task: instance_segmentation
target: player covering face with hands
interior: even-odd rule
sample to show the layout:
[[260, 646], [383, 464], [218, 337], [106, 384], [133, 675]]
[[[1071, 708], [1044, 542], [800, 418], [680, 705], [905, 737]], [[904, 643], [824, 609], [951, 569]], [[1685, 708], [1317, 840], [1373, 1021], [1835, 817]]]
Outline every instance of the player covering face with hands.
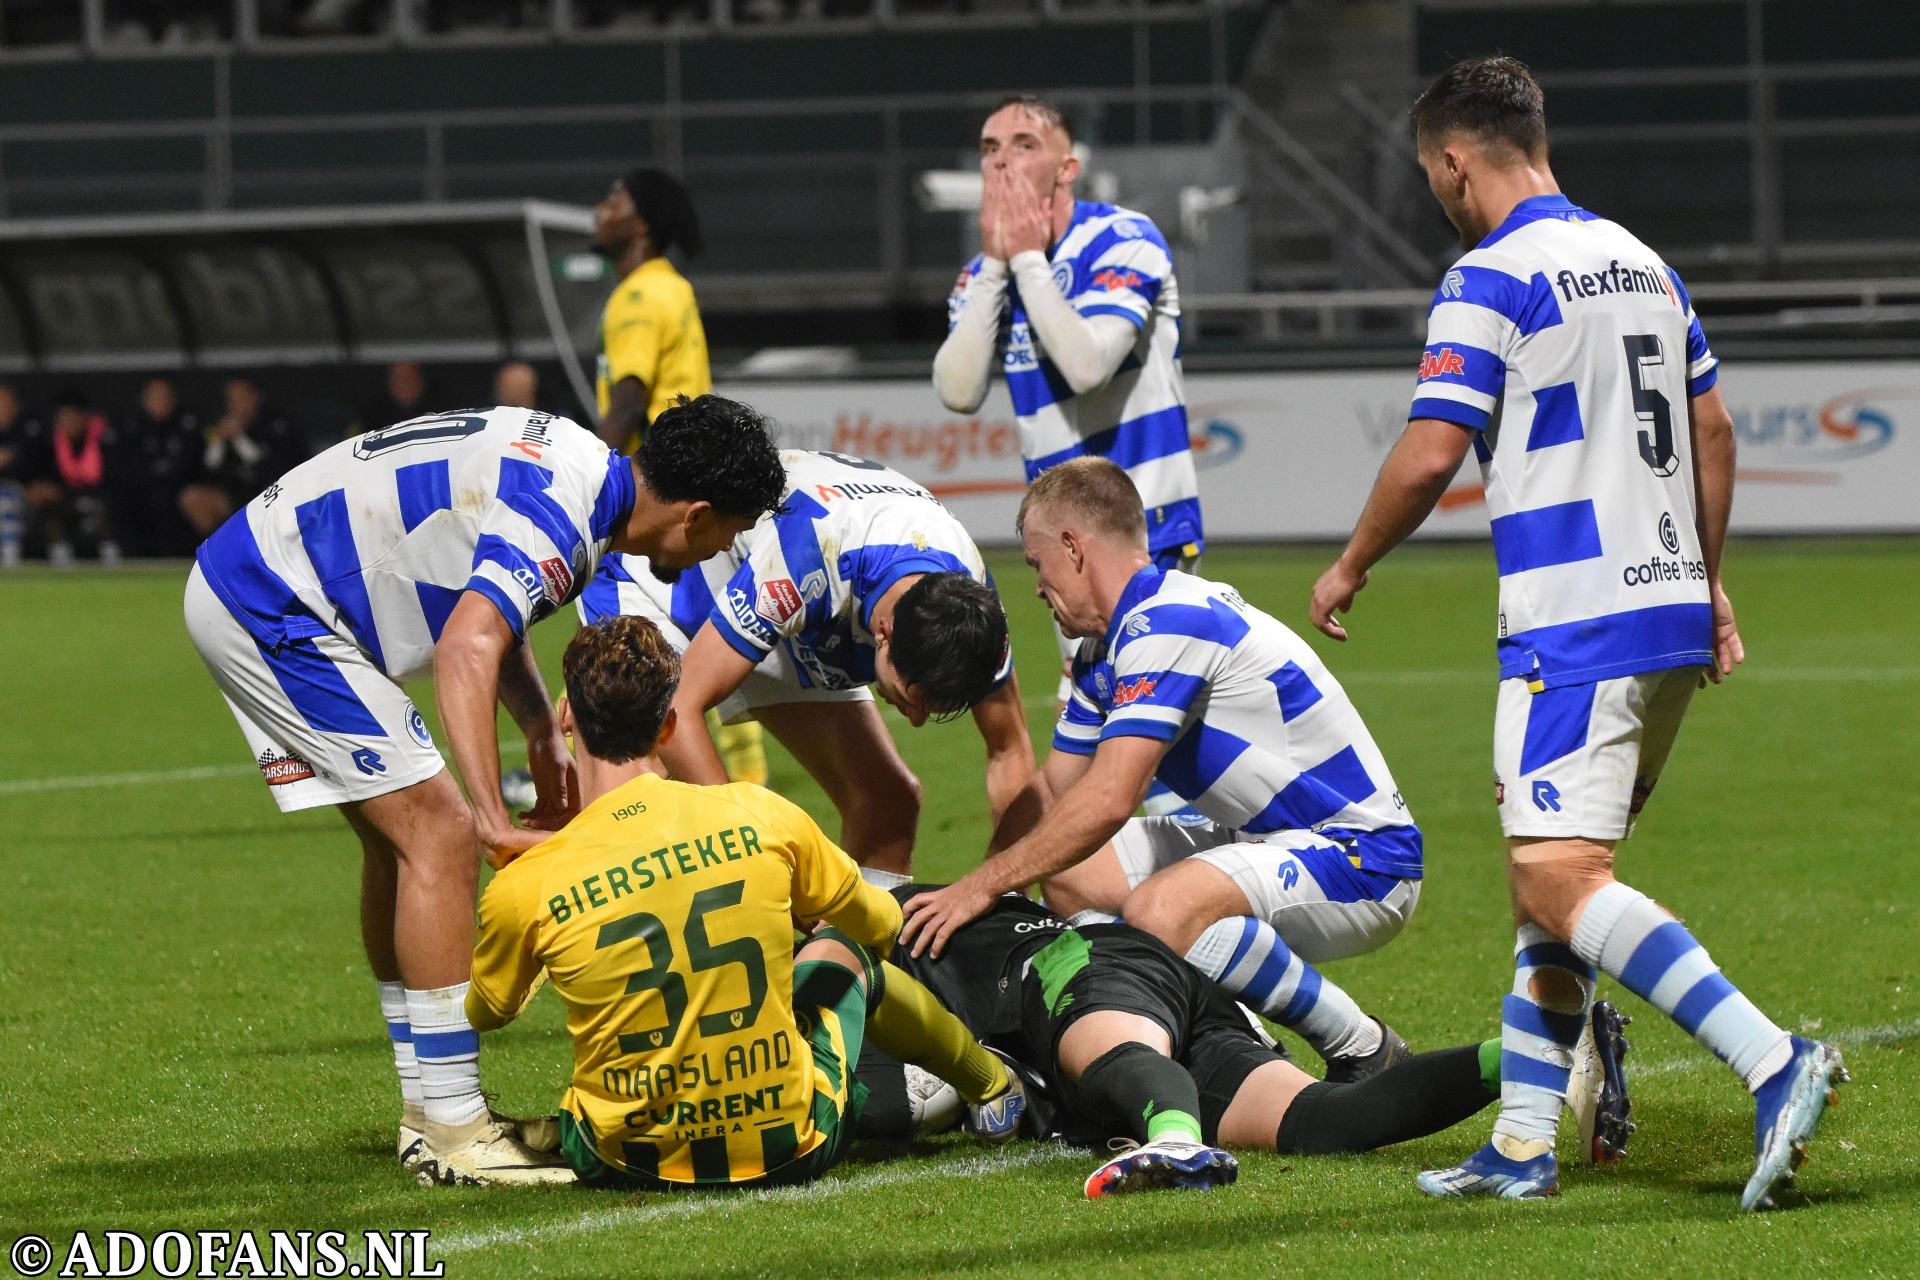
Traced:
[[[778, 502], [786, 479], [764, 422], [745, 406], [707, 396], [663, 413], [637, 456], [621, 457], [567, 418], [507, 407], [422, 417], [345, 441], [295, 469], [229, 520], [200, 548], [184, 601], [188, 631], [238, 722], [282, 811], [337, 804], [363, 844], [361, 927], [402, 1083], [402, 1163], [463, 1136], [490, 1116], [478, 1084], [478, 1040], [462, 1009], [472, 952], [472, 910], [481, 854], [498, 866], [543, 840], [580, 808], [579, 779], [525, 635], [529, 627], [575, 597], [608, 550], [641, 553], [663, 568], [689, 568], [723, 548]], [[496, 704], [504, 705], [524, 734], [539, 801], [516, 828], [499, 793]], [[443, 728], [471, 795], [464, 798], [400, 682], [432, 675]]]

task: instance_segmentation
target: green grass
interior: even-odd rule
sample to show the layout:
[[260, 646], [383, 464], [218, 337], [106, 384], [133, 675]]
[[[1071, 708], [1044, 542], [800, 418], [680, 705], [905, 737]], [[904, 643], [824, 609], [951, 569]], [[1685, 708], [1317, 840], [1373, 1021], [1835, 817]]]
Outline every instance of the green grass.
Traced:
[[[1234, 1189], [1090, 1205], [1080, 1195], [1088, 1157], [1028, 1143], [991, 1155], [958, 1140], [930, 1143], [904, 1160], [864, 1152], [816, 1188], [769, 1196], [624, 1197], [568, 1190], [421, 1191], [393, 1162], [396, 1086], [355, 924], [358, 850], [342, 821], [324, 809], [281, 818], [257, 778], [239, 770], [192, 782], [23, 791], [9, 781], [245, 764], [242, 740], [181, 630], [179, 569], [0, 577], [0, 647], [10, 675], [0, 699], [0, 1116], [0, 1235], [213, 1228], [430, 1229], [450, 1276], [904, 1276], [991, 1269], [1019, 1275], [1328, 1273], [1742, 1275], [1815, 1267], [1832, 1274], [1914, 1274], [1920, 1224], [1920, 888], [1913, 833], [1920, 828], [1920, 542], [1888, 540], [1736, 544], [1728, 572], [1752, 660], [1731, 684], [1699, 696], [1642, 831], [1620, 854], [1621, 876], [1682, 913], [1735, 982], [1784, 1025], [1841, 1037], [1855, 1075], [1786, 1211], [1743, 1219], [1736, 1201], [1750, 1163], [1751, 1105], [1725, 1070], [1632, 996], [1609, 992], [1637, 1017], [1632, 1063], [1639, 1133], [1623, 1168], [1567, 1171], [1559, 1201], [1518, 1205], [1424, 1201], [1410, 1175], [1483, 1142], [1486, 1117], [1424, 1142], [1353, 1159], [1246, 1157]], [[1336, 978], [1422, 1048], [1495, 1035], [1512, 954], [1491, 785], [1493, 567], [1486, 547], [1427, 547], [1395, 554], [1362, 597], [1349, 646], [1321, 645], [1366, 716], [1427, 836], [1429, 877], [1417, 919], [1385, 952], [1331, 967]], [[949, 878], [975, 863], [986, 839], [979, 740], [965, 723], [898, 735], [926, 790], [920, 874]], [[545, 993], [519, 1025], [485, 1038], [484, 1079], [507, 1111], [551, 1109], [570, 1062], [557, 1001]], [[1207, 570], [1298, 629], [1324, 548], [1229, 548], [1208, 555]], [[1024, 565], [996, 556], [1039, 740], [1054, 679], [1052, 642]], [[774, 781], [835, 828], [817, 790], [781, 755]], [[556, 619], [536, 633], [551, 672], [569, 625]]]

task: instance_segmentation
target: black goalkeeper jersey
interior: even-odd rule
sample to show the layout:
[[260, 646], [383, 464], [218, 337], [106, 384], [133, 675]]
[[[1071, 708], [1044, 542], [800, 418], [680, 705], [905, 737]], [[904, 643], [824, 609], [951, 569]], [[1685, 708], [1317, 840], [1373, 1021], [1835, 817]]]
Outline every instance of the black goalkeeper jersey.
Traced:
[[[1022, 895], [1006, 894], [983, 916], [952, 933], [939, 960], [928, 953], [916, 958], [906, 946], [897, 947], [888, 959], [924, 985], [983, 1041], [1022, 1035], [1022, 980], [1028, 960], [1067, 929], [1067, 924], [1044, 906]], [[903, 904], [916, 895], [943, 887], [916, 884], [897, 887], [890, 892]]]

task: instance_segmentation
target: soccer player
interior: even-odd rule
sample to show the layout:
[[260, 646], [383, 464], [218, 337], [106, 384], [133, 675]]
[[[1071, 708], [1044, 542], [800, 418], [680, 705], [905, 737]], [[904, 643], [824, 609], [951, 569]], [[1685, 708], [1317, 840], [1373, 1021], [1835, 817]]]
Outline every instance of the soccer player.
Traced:
[[[908, 903], [903, 940], [938, 950], [954, 928], [986, 911], [999, 895], [1044, 879], [1047, 900], [1062, 912], [1116, 914], [1153, 934], [1261, 1012], [1298, 1032], [1326, 1059], [1332, 1080], [1362, 1079], [1408, 1053], [1405, 1043], [1311, 965], [1372, 951], [1396, 937], [1416, 908], [1423, 871], [1422, 839], [1380, 753], [1339, 683], [1299, 637], [1225, 586], [1155, 566], [1135, 490], [1125, 472], [1107, 459], [1082, 457], [1035, 479], [1022, 504], [1020, 531], [1042, 595], [1064, 633], [1079, 638], [1072, 699], [1058, 722], [1049, 759], [994, 834], [992, 857], [956, 884]], [[1155, 777], [1202, 817], [1132, 817]]]
[[[708, 396], [663, 414], [637, 457], [616, 454], [576, 423], [542, 413], [504, 407], [415, 419], [344, 441], [292, 470], [228, 521], [200, 549], [184, 600], [188, 631], [240, 725], [282, 812], [336, 804], [363, 843], [361, 928], [400, 1073], [404, 1105], [399, 1147], [403, 1165], [426, 1153], [444, 1167], [495, 1169], [495, 1180], [542, 1180], [554, 1162], [524, 1148], [489, 1111], [479, 1088], [478, 1039], [463, 1014], [479, 853], [497, 865], [542, 840], [579, 807], [578, 780], [525, 634], [528, 627], [575, 597], [608, 549], [645, 553], [662, 566], [691, 566], [716, 552], [778, 502], [785, 476], [763, 420], [743, 406]], [[497, 789], [496, 700], [524, 731], [538, 802], [516, 828]], [[430, 675], [454, 759], [472, 791], [465, 800], [400, 682]]]
[[[862, 881], [855, 864], [797, 806], [756, 785], [694, 786], [660, 777], [653, 755], [674, 736], [678, 658], [646, 619], [617, 617], [579, 630], [566, 649], [560, 723], [575, 741], [584, 809], [563, 831], [507, 866], [487, 887], [465, 1010], [475, 1027], [491, 1030], [518, 1016], [544, 970], [567, 1006], [576, 1066], [559, 1121], [559, 1144], [569, 1166], [586, 1185], [642, 1190], [711, 1186], [762, 1187], [812, 1181], [844, 1156], [866, 1095], [853, 1073], [867, 1029], [890, 1054], [926, 1063], [972, 1101], [969, 1129], [999, 1141], [1017, 1131], [1023, 1095], [1014, 1077], [911, 977], [883, 963], [901, 921], [896, 900]], [[422, 1180], [486, 1181], [488, 1172], [422, 1166]], [[825, 924], [795, 953], [794, 922]]]
[[[603, 309], [596, 386], [601, 438], [614, 448], [630, 451], [652, 420], [683, 396], [691, 399], [710, 392], [712, 384], [704, 329], [693, 290], [665, 254], [676, 245], [688, 256], [697, 256], [704, 244], [691, 198], [680, 180], [660, 169], [640, 168], [617, 181], [595, 212], [594, 243], [599, 252], [613, 259], [622, 279]], [[716, 728], [717, 742], [731, 779], [765, 784], [769, 776], [759, 725], [751, 721]]]
[[667, 587], [634, 558], [611, 557], [580, 600], [583, 621], [627, 613], [650, 617], [686, 655], [677, 705], [682, 728], [662, 756], [675, 778], [702, 784], [726, 781], [702, 718], [716, 706], [724, 723], [756, 718], [824, 788], [842, 817], [841, 844], [882, 888], [908, 877], [920, 806], [920, 785], [900, 756], [867, 688], [870, 684], [914, 725], [969, 710], [987, 748], [987, 796], [996, 821], [1033, 774], [1034, 758], [1012, 663], [1005, 616], [977, 548], [961, 524], [920, 485], [878, 464], [831, 453], [786, 451], [788, 488], [779, 512], [737, 541], [731, 551]]
[[[1223, 1147], [1256, 1148], [1290, 1155], [1364, 1151], [1440, 1131], [1491, 1104], [1498, 1092], [1498, 1041], [1411, 1056], [1361, 1082], [1315, 1081], [1291, 1062], [1242, 1007], [1156, 938], [1124, 923], [1073, 927], [1024, 895], [998, 897], [984, 916], [955, 930], [941, 955], [896, 953], [893, 963], [917, 977], [981, 1039], [1034, 1072], [1025, 1100], [1033, 1129], [1091, 1147], [1121, 1138], [1141, 1145], [1105, 1161], [1085, 1182], [1088, 1197], [1164, 1187], [1202, 1189], [1234, 1180], [1238, 1164]], [[938, 887], [915, 885], [892, 890], [904, 900]]]
[[1438, 288], [1407, 429], [1384, 465], [1348, 546], [1312, 590], [1311, 620], [1334, 639], [1371, 567], [1423, 521], [1470, 447], [1482, 464], [1499, 575], [1499, 692], [1494, 733], [1495, 797], [1503, 827], [1516, 932], [1516, 980], [1503, 1008], [1503, 1101], [1491, 1143], [1456, 1167], [1420, 1175], [1428, 1194], [1533, 1197], [1557, 1192], [1554, 1135], [1571, 1051], [1601, 969], [1670, 1017], [1730, 1066], [1757, 1098], [1756, 1167], [1742, 1197], [1743, 1209], [1760, 1208], [1800, 1161], [1834, 1083], [1845, 1079], [1838, 1050], [1782, 1031], [1728, 981], [1686, 927], [1651, 899], [1613, 878], [1614, 856], [1658, 780], [1695, 687], [1722, 680], [1745, 655], [1720, 572], [1734, 477], [1733, 425], [1716, 382], [1718, 368], [1678, 276], [1626, 229], [1570, 203], [1549, 168], [1542, 92], [1526, 67], [1507, 57], [1462, 60], [1441, 75], [1414, 106], [1421, 164], [1467, 251]]
[[700, 253], [703, 241], [694, 207], [682, 182], [662, 169], [638, 168], [616, 181], [596, 209], [592, 240], [597, 251], [612, 260], [621, 279], [606, 304], [602, 317], [596, 383], [600, 437], [613, 448], [625, 449], [680, 397], [696, 398], [712, 390], [705, 334], [692, 288], [665, 255], [676, 246], [689, 256]]
[[[933, 383], [947, 409], [972, 414], [984, 401], [995, 365], [1003, 369], [1013, 403], [1029, 482], [1054, 465], [1085, 454], [1108, 457], [1126, 469], [1141, 496], [1156, 566], [1193, 572], [1205, 544], [1181, 373], [1178, 289], [1166, 238], [1146, 215], [1109, 204], [1075, 200], [1072, 186], [1080, 170], [1068, 121], [1058, 106], [1026, 94], [1002, 101], [983, 126], [979, 142], [984, 183], [980, 223], [983, 251], [965, 266], [949, 302], [950, 334], [935, 357]], [[1071, 665], [1075, 641], [1060, 633], [1063, 667]], [[1056, 699], [1064, 705], [1071, 693], [1064, 673]]]

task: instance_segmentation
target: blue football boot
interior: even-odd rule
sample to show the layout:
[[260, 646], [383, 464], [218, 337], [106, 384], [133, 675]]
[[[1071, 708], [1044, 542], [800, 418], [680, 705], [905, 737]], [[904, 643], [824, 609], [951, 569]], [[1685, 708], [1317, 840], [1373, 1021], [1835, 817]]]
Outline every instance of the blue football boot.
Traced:
[[1461, 1197], [1477, 1195], [1492, 1195], [1510, 1199], [1541, 1198], [1558, 1195], [1557, 1160], [1551, 1151], [1525, 1161], [1512, 1160], [1499, 1152], [1491, 1142], [1458, 1165], [1448, 1169], [1424, 1171], [1417, 1176], [1416, 1183], [1421, 1191], [1433, 1197]]
[[1849, 1080], [1839, 1050], [1826, 1043], [1793, 1036], [1790, 1062], [1763, 1083], [1756, 1094], [1756, 1167], [1742, 1194], [1742, 1209], [1749, 1212], [1773, 1207], [1772, 1193], [1782, 1184], [1790, 1184], [1796, 1170], [1806, 1161], [1809, 1143], [1825, 1109], [1839, 1101], [1835, 1085]]

